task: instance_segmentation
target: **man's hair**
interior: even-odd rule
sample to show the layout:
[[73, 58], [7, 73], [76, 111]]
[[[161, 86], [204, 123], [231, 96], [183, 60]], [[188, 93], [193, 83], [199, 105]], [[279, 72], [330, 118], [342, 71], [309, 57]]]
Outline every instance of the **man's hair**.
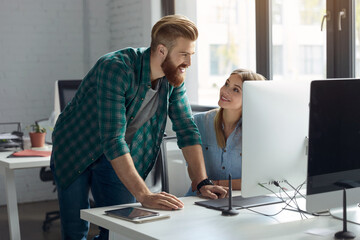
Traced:
[[198, 36], [198, 31], [196, 25], [190, 20], [186, 17], [181, 15], [169, 15], [163, 17], [153, 26], [151, 36], [151, 51], [155, 51], [158, 45], [163, 44], [170, 52], [176, 43], [176, 40], [180, 37], [193, 41], [197, 40]]

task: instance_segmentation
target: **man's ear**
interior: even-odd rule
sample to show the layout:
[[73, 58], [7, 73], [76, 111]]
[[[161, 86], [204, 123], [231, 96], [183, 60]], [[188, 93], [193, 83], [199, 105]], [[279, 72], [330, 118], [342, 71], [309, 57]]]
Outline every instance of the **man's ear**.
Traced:
[[168, 53], [168, 51], [166, 47], [162, 44], [159, 44], [157, 48], [157, 51], [160, 56], [164, 59], [165, 59]]

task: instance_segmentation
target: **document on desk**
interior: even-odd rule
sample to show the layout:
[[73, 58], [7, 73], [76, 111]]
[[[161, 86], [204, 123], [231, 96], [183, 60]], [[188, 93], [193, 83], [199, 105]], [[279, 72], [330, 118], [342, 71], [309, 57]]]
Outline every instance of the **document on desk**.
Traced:
[[159, 220], [168, 218], [171, 216], [168, 214], [160, 214], [159, 212], [151, 211], [144, 209], [133, 207], [124, 207], [126, 208], [122, 208], [111, 210], [105, 211], [106, 215], [124, 220], [130, 221], [136, 223], [142, 223]]

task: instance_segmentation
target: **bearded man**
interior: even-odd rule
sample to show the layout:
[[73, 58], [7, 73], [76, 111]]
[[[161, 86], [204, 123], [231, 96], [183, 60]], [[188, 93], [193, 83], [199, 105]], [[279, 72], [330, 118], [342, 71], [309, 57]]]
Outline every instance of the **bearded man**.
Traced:
[[[99, 59], [83, 80], [74, 97], [59, 116], [53, 132], [53, 148], [51, 160], [51, 166], [58, 192], [61, 219], [62, 239], [86, 239], [89, 228], [89, 222], [80, 219], [80, 209], [89, 208], [89, 190], [91, 189], [96, 207], [124, 204], [139, 201], [144, 207], [164, 210], [181, 209], [184, 205], [177, 197], [165, 192], [151, 193], [144, 181], [154, 165], [163, 138], [167, 116], [172, 120], [173, 128], [177, 135], [178, 144], [188, 164], [188, 169], [192, 184], [203, 196], [216, 199], [226, 197], [227, 188], [214, 185], [207, 178], [201, 146], [201, 140], [197, 127], [194, 123], [189, 103], [185, 93], [184, 80], [186, 70], [191, 64], [191, 57], [195, 52], [195, 42], [199, 34], [195, 24], [184, 16], [170, 15], [160, 19], [152, 28], [150, 48], [128, 48], [106, 54]], [[107, 239], [108, 231], [101, 228], [98, 239]]]

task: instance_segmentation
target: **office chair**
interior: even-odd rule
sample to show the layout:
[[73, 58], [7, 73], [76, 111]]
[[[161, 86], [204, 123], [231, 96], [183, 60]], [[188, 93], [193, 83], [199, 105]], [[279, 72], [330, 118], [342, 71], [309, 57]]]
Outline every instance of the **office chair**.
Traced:
[[[60, 218], [60, 213], [57, 209], [57, 211], [54, 211], [46, 212], [45, 220], [43, 222], [42, 228], [44, 232], [47, 232], [50, 228], [52, 222]], [[53, 175], [50, 169], [46, 167], [42, 167], [40, 171], [40, 179], [45, 182], [46, 181], [53, 181], [53, 184], [55, 184], [53, 177]], [[56, 186], [53, 191], [54, 193], [56, 190]]]
[[[160, 162], [162, 163], [162, 190], [172, 194], [178, 197], [182, 197], [186, 194], [188, 190], [191, 185], [191, 181], [188, 175], [187, 164], [183, 156], [181, 149], [178, 148], [177, 143], [177, 139], [174, 132], [171, 129], [172, 122], [168, 121], [166, 126], [168, 135], [164, 137], [161, 146], [161, 158]], [[193, 114], [208, 111], [217, 108], [216, 106], [212, 106], [196, 105], [192, 104], [191, 107]]]
[[191, 108], [193, 113], [205, 112], [210, 110], [218, 108], [218, 106], [201, 105], [192, 104], [191, 103]]
[[162, 148], [160, 148], [156, 161], [153, 168], [150, 172], [148, 176], [145, 181], [150, 191], [154, 193], [158, 193], [162, 191], [166, 191], [167, 190], [166, 186], [167, 184], [166, 180], [167, 180], [166, 168], [163, 166], [165, 165], [163, 152]]

